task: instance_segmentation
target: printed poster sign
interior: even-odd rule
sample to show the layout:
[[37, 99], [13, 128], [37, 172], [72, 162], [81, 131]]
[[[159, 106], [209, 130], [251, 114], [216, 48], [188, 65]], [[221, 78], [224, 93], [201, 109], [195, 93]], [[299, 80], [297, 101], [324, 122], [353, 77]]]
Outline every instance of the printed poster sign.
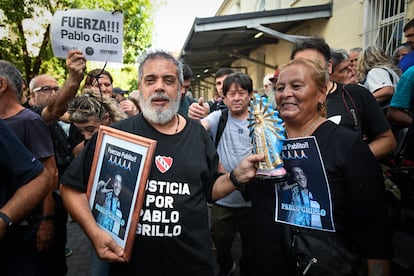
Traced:
[[140, 213], [144, 199], [145, 187], [149, 174], [152, 159], [156, 144], [156, 141], [109, 127], [101, 125], [98, 134], [97, 143], [93, 162], [88, 185], [87, 194], [91, 210], [97, 224], [104, 230], [109, 233], [118, 245], [125, 249], [125, 258], [129, 259], [133, 244], [138, 223]]
[[102, 227], [116, 235], [122, 240], [125, 237], [126, 227], [129, 221], [129, 214], [131, 211], [131, 205], [134, 191], [135, 181], [138, 177], [138, 170], [142, 161], [143, 154], [118, 147], [114, 144], [106, 143], [99, 176], [97, 179], [98, 183], [94, 195], [95, 195], [92, 207], [92, 212], [98, 224]]
[[302, 138], [285, 140], [282, 150], [282, 157], [285, 169], [290, 175], [289, 180], [281, 184], [275, 184], [276, 207], [275, 208], [275, 221], [301, 227], [334, 232], [335, 230], [332, 213], [332, 203], [330, 190], [326, 173], [315, 136]]
[[72, 49], [78, 49], [82, 51], [88, 60], [107, 62], [105, 61], [122, 63], [123, 59], [123, 16], [122, 12], [111, 12], [91, 10], [72, 9], [58, 11], [54, 14], [51, 25], [51, 39], [53, 52], [56, 57], [66, 58], [68, 51]]

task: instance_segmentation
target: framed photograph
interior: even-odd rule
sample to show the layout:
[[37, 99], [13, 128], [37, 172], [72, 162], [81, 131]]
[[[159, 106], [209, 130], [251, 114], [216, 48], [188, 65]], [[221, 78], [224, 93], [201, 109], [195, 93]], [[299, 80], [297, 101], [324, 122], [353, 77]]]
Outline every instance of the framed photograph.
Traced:
[[123, 248], [125, 253], [124, 257], [129, 260], [131, 252], [144, 197], [146, 182], [148, 178], [157, 141], [105, 126], [100, 126], [98, 134], [96, 147], [87, 189], [87, 195], [92, 213], [98, 225], [110, 234], [119, 245]]

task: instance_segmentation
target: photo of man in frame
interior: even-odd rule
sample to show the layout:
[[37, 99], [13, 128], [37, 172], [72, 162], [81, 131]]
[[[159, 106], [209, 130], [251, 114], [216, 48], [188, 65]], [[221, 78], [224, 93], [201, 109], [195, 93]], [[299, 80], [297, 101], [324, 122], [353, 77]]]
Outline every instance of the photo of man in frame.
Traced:
[[134, 192], [138, 187], [137, 179], [140, 166], [142, 159], [142, 155], [108, 143], [105, 148], [105, 153], [103, 156], [102, 164], [99, 176], [99, 180], [96, 186], [96, 192], [92, 212], [98, 224], [105, 229], [124, 240], [128, 222], [130, 219], [131, 206], [133, 198]]

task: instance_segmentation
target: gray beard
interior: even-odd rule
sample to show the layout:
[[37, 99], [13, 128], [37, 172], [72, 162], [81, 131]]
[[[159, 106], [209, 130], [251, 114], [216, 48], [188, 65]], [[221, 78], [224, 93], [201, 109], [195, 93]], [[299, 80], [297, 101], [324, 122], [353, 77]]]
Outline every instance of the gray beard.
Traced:
[[[146, 100], [143, 97], [142, 93], [140, 93], [138, 98], [141, 110], [141, 111], [146, 119], [153, 123], [163, 125], [167, 123], [172, 120], [177, 113], [179, 108], [181, 95], [179, 91], [177, 97], [175, 101], [164, 93], [159, 91]], [[151, 106], [151, 100], [157, 97], [162, 97], [168, 99], [169, 103], [168, 107], [164, 110], [160, 110]]]

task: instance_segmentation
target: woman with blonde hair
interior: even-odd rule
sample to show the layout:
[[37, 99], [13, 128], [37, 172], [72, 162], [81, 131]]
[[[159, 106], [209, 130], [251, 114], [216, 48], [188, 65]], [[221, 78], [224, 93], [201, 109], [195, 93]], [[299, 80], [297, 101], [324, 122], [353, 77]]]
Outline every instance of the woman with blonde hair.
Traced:
[[[79, 154], [83, 149], [86, 141], [90, 140], [95, 133], [99, 130], [99, 126], [102, 125], [108, 126], [114, 122], [127, 118], [127, 116], [120, 108], [115, 100], [102, 93], [95, 92], [91, 89], [87, 88], [83, 90], [83, 94], [76, 97], [69, 103], [68, 107], [69, 119], [73, 126], [75, 126], [82, 135], [84, 139], [72, 150], [75, 156]], [[107, 271], [109, 266], [106, 262], [99, 259], [93, 249], [91, 247], [91, 262], [90, 266], [92, 275], [104, 275], [108, 273]]]
[[381, 48], [377, 46], [369, 46], [361, 52], [357, 64], [357, 75], [359, 82], [373, 94], [379, 104], [383, 107], [387, 107], [394, 92], [399, 79], [399, 69], [392, 63], [391, 58], [387, 56]]
[[71, 101], [68, 106], [69, 120], [77, 127], [84, 137], [85, 140], [89, 140], [95, 132], [99, 130], [99, 125], [110, 125], [111, 123], [125, 119], [127, 116], [119, 107], [117, 103], [111, 98], [103, 94], [99, 94], [89, 89], [85, 89], [83, 95], [78, 96]]

